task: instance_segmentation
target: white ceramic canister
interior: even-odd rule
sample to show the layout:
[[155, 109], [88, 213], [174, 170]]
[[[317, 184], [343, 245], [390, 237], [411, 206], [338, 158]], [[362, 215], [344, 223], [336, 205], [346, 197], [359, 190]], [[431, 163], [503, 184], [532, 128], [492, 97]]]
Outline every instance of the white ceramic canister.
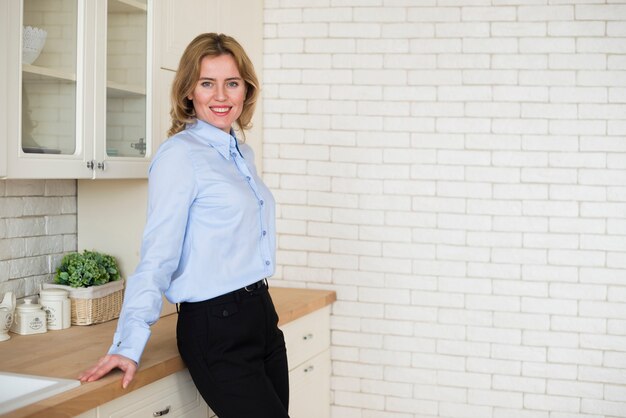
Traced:
[[33, 299], [29, 298], [25, 298], [23, 303], [17, 305], [16, 307], [13, 324], [11, 326], [10, 330], [15, 333], [25, 335], [45, 333], [47, 330], [46, 312], [42, 309], [41, 305], [33, 302]]
[[59, 330], [69, 328], [71, 325], [71, 302], [68, 295], [68, 291], [61, 289], [54, 289], [42, 289], [40, 292], [40, 297], [39, 301], [46, 313], [47, 319], [47, 330]]

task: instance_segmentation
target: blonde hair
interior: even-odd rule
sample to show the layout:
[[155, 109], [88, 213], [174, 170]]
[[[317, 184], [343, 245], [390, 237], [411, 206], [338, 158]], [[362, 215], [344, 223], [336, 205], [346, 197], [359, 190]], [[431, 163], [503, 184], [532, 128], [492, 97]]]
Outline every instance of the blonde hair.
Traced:
[[207, 56], [215, 57], [226, 54], [231, 55], [234, 59], [240, 74], [246, 85], [246, 96], [244, 100], [242, 113], [237, 120], [237, 124], [242, 131], [251, 128], [251, 122], [259, 92], [259, 83], [252, 63], [241, 45], [233, 38], [224, 34], [210, 33], [203, 33], [192, 40], [183, 53], [173, 83], [171, 93], [171, 125], [167, 133], [168, 137], [184, 130], [187, 123], [193, 123], [196, 118], [193, 103], [188, 97], [194, 90], [199, 79], [202, 59]]

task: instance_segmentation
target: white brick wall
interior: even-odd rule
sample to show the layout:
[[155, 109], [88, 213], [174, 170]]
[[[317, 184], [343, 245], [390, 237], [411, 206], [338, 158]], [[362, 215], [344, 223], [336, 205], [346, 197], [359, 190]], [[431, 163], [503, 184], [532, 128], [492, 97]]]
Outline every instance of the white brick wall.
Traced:
[[264, 102], [265, 106], [264, 175], [278, 199], [278, 277], [288, 285], [336, 289], [338, 296], [332, 316], [333, 418], [400, 418], [453, 417], [490, 418], [577, 418], [626, 417], [626, 71], [626, 4], [611, 0], [265, 0]]
[[56, 268], [63, 254], [77, 249], [76, 224], [76, 180], [0, 180], [0, 296], [8, 291], [14, 292], [17, 298], [37, 294], [41, 283], [51, 281]]

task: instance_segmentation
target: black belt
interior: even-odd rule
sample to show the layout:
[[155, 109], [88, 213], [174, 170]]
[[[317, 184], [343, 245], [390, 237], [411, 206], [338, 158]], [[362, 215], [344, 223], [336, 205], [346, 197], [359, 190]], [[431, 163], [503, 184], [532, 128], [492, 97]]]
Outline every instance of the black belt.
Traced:
[[252, 284], [245, 286], [242, 288], [235, 291], [236, 292], [247, 292], [249, 293], [262, 288], [267, 288], [268, 284], [267, 279], [263, 279], [258, 281]]
[[255, 294], [268, 289], [268, 282], [265, 278], [256, 282], [225, 294], [204, 301], [194, 302], [181, 302], [179, 305], [181, 311], [186, 310], [192, 310], [206, 306], [216, 305], [240, 299], [244, 296], [247, 295]]

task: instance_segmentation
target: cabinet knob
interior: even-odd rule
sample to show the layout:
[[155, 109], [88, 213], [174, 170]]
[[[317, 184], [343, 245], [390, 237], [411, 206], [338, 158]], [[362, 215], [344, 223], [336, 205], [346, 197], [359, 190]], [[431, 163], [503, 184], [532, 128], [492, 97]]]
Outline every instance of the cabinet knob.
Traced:
[[303, 336], [303, 340], [307, 341], [313, 339], [314, 335], [310, 333], [308, 334], [307, 334]]
[[307, 367], [303, 370], [304, 372], [305, 373], [309, 373], [313, 371], [315, 366], [311, 365]]
[[86, 165], [88, 169], [89, 169], [93, 170], [94, 168], [94, 161], [92, 160], [88, 161], [87, 161]]
[[97, 164], [97, 168], [103, 171], [105, 170], [105, 164], [103, 160], [102, 162], [98, 162]]
[[160, 417], [165, 415], [169, 413], [170, 411], [170, 407], [169, 405], [164, 409], [160, 411], [154, 412], [153, 413], [153, 417]]

